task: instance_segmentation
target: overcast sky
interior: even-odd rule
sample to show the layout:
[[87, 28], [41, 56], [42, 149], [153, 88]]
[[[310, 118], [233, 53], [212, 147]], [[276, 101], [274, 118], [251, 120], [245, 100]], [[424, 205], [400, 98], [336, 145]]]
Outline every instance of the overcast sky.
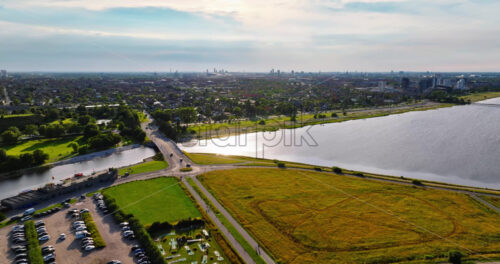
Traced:
[[0, 0], [0, 68], [15, 71], [202, 71], [216, 67], [234, 71], [268, 71], [272, 68], [284, 70], [327, 71], [428, 71], [500, 71], [500, 0], [298, 0], [294, 1], [274, 0], [42, 0]]

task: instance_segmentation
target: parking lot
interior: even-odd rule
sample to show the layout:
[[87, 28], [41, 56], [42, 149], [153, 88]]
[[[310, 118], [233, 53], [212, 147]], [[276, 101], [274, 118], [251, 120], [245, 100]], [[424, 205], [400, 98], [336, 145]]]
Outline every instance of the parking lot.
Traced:
[[[106, 244], [105, 248], [88, 252], [81, 249], [80, 240], [75, 239], [75, 236], [71, 229], [71, 225], [74, 219], [67, 215], [67, 208], [49, 216], [41, 218], [40, 219], [44, 221], [46, 225], [47, 232], [51, 237], [49, 241], [39, 243], [42, 247], [48, 245], [53, 245], [55, 249], [56, 259], [56, 263], [65, 264], [104, 264], [111, 260], [119, 260], [124, 264], [134, 264], [133, 257], [131, 253], [131, 246], [137, 242], [128, 240], [122, 238], [119, 225], [116, 224], [111, 216], [103, 217], [102, 213], [96, 209], [96, 205], [91, 198], [86, 198], [85, 200], [74, 204], [70, 207], [79, 209], [88, 208], [100, 233]], [[13, 263], [14, 254], [12, 254], [10, 249], [12, 245], [8, 237], [12, 227], [8, 226], [0, 229], [0, 263]], [[59, 235], [63, 233], [67, 234], [65, 240], [58, 240]]]

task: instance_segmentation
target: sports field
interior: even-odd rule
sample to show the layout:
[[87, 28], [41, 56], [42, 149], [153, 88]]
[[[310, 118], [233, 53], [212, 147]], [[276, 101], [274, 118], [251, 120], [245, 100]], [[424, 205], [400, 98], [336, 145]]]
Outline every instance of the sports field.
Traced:
[[201, 217], [200, 213], [197, 209], [195, 205], [180, 187], [177, 179], [170, 177], [163, 177], [150, 180], [138, 181], [128, 183], [106, 189], [103, 192], [116, 199], [117, 205], [126, 213], [131, 213], [139, 219], [143, 225], [147, 225], [157, 221], [162, 222], [176, 223], [179, 220], [191, 218]]
[[16, 145], [5, 147], [5, 149], [8, 155], [13, 155], [18, 156], [23, 153], [30, 152], [39, 149], [48, 154], [50, 159], [46, 162], [52, 162], [68, 158], [72, 156], [76, 156], [78, 154], [73, 152], [73, 148], [69, 145], [74, 142], [78, 144], [84, 144], [82, 135], [76, 137], [69, 137], [54, 139], [48, 139], [32, 140], [26, 141]]
[[256, 169], [243, 168], [239, 169], [209, 172], [198, 177], [235, 217], [274, 257], [277, 262], [288, 263], [388, 263], [412, 261], [433, 263], [444, 259], [449, 250], [459, 250], [471, 257], [485, 261], [500, 257], [500, 216], [479, 204], [466, 195], [447, 191], [427, 190], [423, 188], [319, 172], [283, 169], [260, 168]]

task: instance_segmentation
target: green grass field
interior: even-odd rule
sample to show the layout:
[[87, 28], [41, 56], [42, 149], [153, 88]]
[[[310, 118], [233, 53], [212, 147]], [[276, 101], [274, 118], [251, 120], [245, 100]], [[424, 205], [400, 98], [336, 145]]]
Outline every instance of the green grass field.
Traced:
[[131, 166], [119, 169], [118, 173], [120, 174], [118, 175], [123, 175], [127, 172], [129, 172], [129, 175], [141, 173], [150, 172], [159, 170], [164, 169], [168, 167], [168, 163], [165, 161], [156, 161], [152, 160], [154, 161], [150, 161]]
[[500, 97], [500, 92], [486, 92], [482, 93], [473, 93], [469, 95], [459, 97], [465, 100], [471, 100], [471, 102], [475, 102], [493, 98]]
[[288, 263], [388, 263], [412, 261], [433, 263], [444, 259], [448, 251], [458, 249], [471, 257], [479, 259], [485, 256], [498, 259], [500, 255], [500, 219], [499, 215], [487, 209], [464, 194], [375, 181], [319, 172], [264, 168], [252, 169], [241, 169], [210, 172], [198, 177], [244, 227], [273, 255], [277, 262]]
[[39, 149], [43, 151], [49, 155], [49, 160], [46, 162], [52, 162], [68, 158], [77, 155], [77, 153], [73, 153], [73, 149], [69, 145], [73, 142], [80, 144], [84, 144], [82, 135], [75, 137], [68, 137], [56, 139], [48, 139], [32, 140], [26, 141], [16, 145], [4, 147], [8, 155], [14, 155], [18, 156], [25, 152], [32, 152], [35, 150]]
[[142, 181], [137, 181], [124, 184], [106, 189], [103, 192], [116, 199], [117, 205], [126, 213], [132, 213], [140, 220], [142, 224], [147, 225], [157, 221], [174, 223], [180, 220], [184, 219], [202, 217], [195, 205], [180, 187], [177, 179], [170, 177], [163, 177], [150, 180]]
[[5, 118], [11, 118], [22, 117], [33, 116], [33, 114], [31, 113], [27, 113], [29, 114], [16, 114], [6, 115], [2, 115], [4, 119]]

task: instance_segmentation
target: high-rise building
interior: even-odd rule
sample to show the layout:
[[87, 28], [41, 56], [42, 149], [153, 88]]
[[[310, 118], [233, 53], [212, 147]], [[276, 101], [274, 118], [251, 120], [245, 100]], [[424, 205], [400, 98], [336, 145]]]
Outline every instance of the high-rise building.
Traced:
[[0, 76], [1, 78], [5, 78], [8, 77], [7, 72], [6, 70], [1, 70], [0, 72]]

